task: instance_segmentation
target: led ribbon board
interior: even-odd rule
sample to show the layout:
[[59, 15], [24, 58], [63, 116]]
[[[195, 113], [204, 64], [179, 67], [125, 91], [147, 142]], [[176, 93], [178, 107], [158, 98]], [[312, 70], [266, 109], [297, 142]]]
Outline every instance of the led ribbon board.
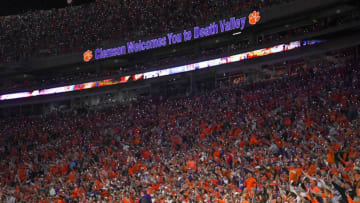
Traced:
[[282, 44], [271, 47], [238, 54], [230, 56], [203, 61], [191, 64], [164, 69], [147, 72], [115, 78], [104, 80], [84, 83], [80, 84], [57, 87], [46, 89], [38, 90], [34, 90], [30, 92], [24, 92], [12, 93], [0, 95], [0, 101], [10, 100], [14, 99], [34, 97], [36, 96], [56, 94], [90, 89], [98, 87], [110, 86], [115, 85], [127, 83], [130, 81], [130, 77], [134, 81], [145, 80], [165, 76], [187, 72], [192, 71], [214, 67], [221, 65], [233, 63], [241, 61], [273, 54], [283, 52], [289, 51], [298, 48], [308, 46], [324, 42], [320, 40], [307, 40], [305, 41], [299, 41], [291, 42], [286, 44]]
[[[102, 48], [98, 48], [93, 51], [92, 50], [88, 50], [83, 53], [83, 58], [84, 62], [88, 62], [92, 60], [92, 59], [97, 60], [139, 52], [167, 46], [176, 44], [197, 39], [235, 30], [244, 30], [247, 20], [247, 16], [243, 17], [232, 17], [228, 19], [224, 19], [217, 22], [214, 22], [204, 27], [195, 26], [194, 28], [189, 30], [185, 30], [179, 33], [169, 33], [166, 35], [158, 38], [142, 41], [144, 40], [134, 41], [128, 42], [121, 46], [113, 48], [106, 49]], [[250, 25], [255, 25], [260, 19], [260, 12], [255, 11], [249, 14], [248, 19]]]

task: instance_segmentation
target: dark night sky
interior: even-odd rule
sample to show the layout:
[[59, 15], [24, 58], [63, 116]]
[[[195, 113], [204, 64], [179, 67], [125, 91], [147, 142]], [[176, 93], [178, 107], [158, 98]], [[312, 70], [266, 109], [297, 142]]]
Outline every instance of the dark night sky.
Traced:
[[[4, 16], [18, 14], [28, 11], [33, 10], [46, 10], [54, 8], [63, 8], [69, 6], [67, 3], [67, 0], [9, 0], [5, 1], [1, 1], [0, 6], [0, 16]], [[73, 2], [72, 6], [73, 5], [78, 5], [86, 3], [95, 2], [95, 0], [72, 0]]]

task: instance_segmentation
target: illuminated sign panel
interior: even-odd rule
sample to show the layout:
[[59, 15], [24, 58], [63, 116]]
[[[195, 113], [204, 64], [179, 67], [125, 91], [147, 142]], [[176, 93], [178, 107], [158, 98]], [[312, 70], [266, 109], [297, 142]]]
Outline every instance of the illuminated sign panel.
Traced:
[[[143, 41], [141, 40], [128, 42], [124, 45], [117, 47], [108, 49], [98, 48], [94, 51], [96, 57], [93, 57], [93, 52], [89, 50], [83, 53], [83, 58], [84, 62], [88, 62], [93, 59], [97, 60], [139, 52], [167, 46], [176, 44], [192, 40], [206, 37], [220, 33], [228, 32], [234, 30], [244, 30], [246, 23], [247, 17], [243, 17], [239, 18], [235, 17], [231, 17], [229, 20], [223, 19], [218, 22], [214, 22], [207, 26], [203, 27], [196, 26], [191, 30], [185, 30], [180, 33], [169, 33], [162, 37], [154, 39]], [[254, 25], [260, 20], [260, 12], [254, 11], [249, 16], [249, 24]]]
[[198, 62], [196, 63], [180, 66], [159, 70], [152, 71], [131, 75], [99, 81], [85, 83], [52, 88], [40, 90], [35, 90], [31, 92], [25, 92], [5, 94], [0, 96], [0, 101], [15, 99], [33, 97], [37, 96], [54, 94], [77, 91], [99, 87], [108, 86], [127, 83], [130, 81], [130, 77], [134, 81], [145, 80], [165, 76], [187, 72], [196, 70], [200, 69], [204, 69], [226, 64], [237, 62], [245, 60], [264, 56], [277, 53], [284, 52], [305, 46], [311, 46], [315, 44], [325, 42], [320, 40], [307, 40], [305, 41], [297, 41], [286, 44], [283, 44], [271, 47], [248, 52], [220, 58]]

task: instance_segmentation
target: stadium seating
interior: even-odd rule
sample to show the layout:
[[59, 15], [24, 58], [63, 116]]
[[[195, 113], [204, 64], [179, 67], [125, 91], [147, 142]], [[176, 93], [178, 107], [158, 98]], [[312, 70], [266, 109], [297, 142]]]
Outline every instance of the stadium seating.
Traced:
[[341, 63], [321, 63], [299, 67], [295, 74], [282, 78], [241, 86], [231, 86], [180, 99], [140, 99], [128, 105], [114, 105], [108, 108], [81, 113], [72, 112], [68, 113], [60, 112], [38, 117], [11, 118], [0, 121], [0, 201], [21, 200], [25, 202], [138, 202], [142, 194], [144, 199], [150, 196], [153, 202], [312, 202], [358, 202], [360, 197], [359, 120], [357, 113], [360, 99], [359, 62], [347, 60]]

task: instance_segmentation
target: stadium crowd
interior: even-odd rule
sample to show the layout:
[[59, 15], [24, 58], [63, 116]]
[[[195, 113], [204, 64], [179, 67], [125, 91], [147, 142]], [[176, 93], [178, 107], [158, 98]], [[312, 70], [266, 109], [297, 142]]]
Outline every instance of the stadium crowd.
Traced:
[[163, 98], [141, 98], [127, 105], [121, 104], [100, 110], [91, 110], [86, 113], [54, 113], [37, 117], [14, 118], [0, 121], [0, 201], [15, 202], [141, 202], [140, 198], [156, 202], [220, 202], [320, 202], [360, 202], [360, 147], [358, 110], [360, 106], [360, 73], [359, 62], [344, 61], [333, 63], [327, 62], [299, 67], [297, 74], [273, 80], [235, 87], [230, 86], [179, 99]]
[[244, 0], [238, 1], [232, 0], [222, 1], [208, 0], [210, 1], [190, 0], [143, 0], [129, 1], [104, 0], [80, 6], [49, 10], [30, 12], [24, 14], [12, 16], [7, 16], [0, 18], [0, 62], [7, 62], [15, 61], [35, 55], [50, 56], [72, 52], [80, 52], [97, 46], [103, 42], [118, 39], [126, 41], [140, 39], [157, 36], [162, 33], [174, 32], [180, 29], [192, 27], [195, 25], [200, 25], [232, 15], [236, 14], [245, 8], [256, 8], [258, 9], [290, 1], [292, 0], [270, 0], [266, 1], [256, 0]]

